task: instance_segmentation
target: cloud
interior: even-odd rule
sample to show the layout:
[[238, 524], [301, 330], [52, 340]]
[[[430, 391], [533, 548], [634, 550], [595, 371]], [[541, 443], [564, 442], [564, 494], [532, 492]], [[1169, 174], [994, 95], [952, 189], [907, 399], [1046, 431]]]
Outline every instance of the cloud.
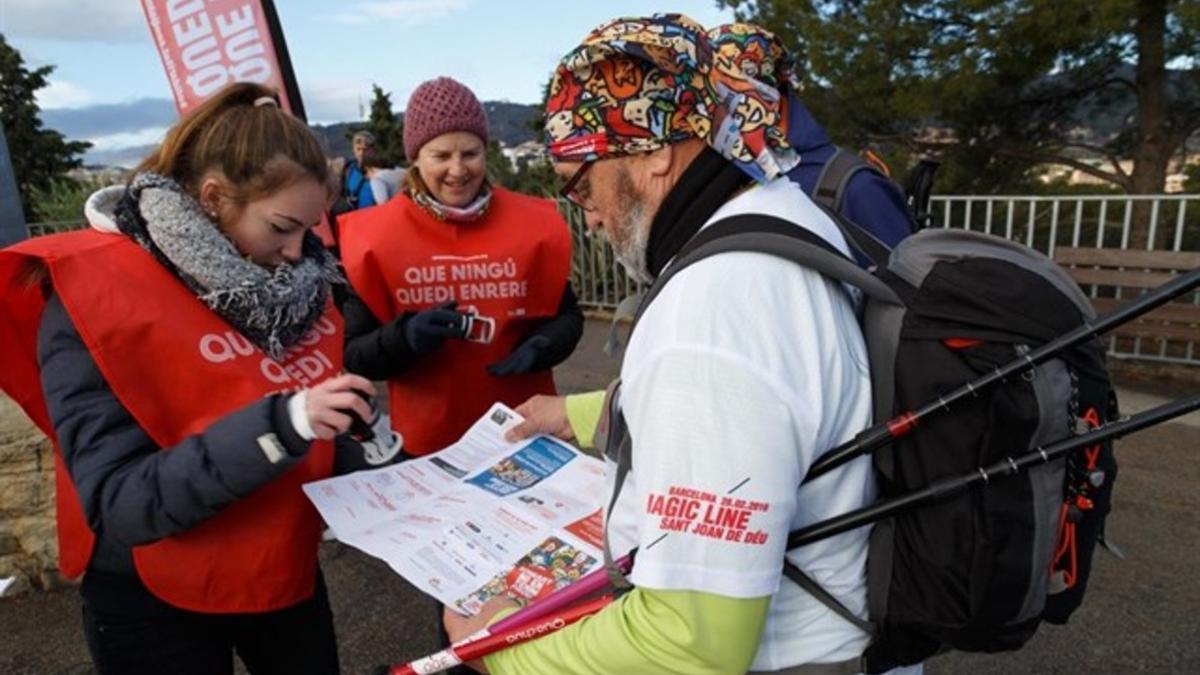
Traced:
[[51, 79], [45, 88], [38, 90], [35, 94], [36, 102], [41, 109], [58, 108], [76, 108], [86, 105], [94, 100], [93, 94], [82, 87], [67, 81]]
[[165, 136], [168, 127], [153, 127], [132, 132], [120, 133], [97, 137], [89, 139], [94, 145], [84, 153], [83, 159], [85, 164], [91, 166], [99, 165], [132, 168], [157, 148]]
[[85, 165], [92, 166], [114, 166], [130, 169], [136, 166], [145, 157], [156, 148], [155, 144], [136, 146], [107, 150], [98, 151], [93, 149], [85, 153], [84, 158]]
[[373, 1], [352, 3], [344, 11], [330, 16], [333, 20], [347, 24], [360, 24], [372, 21], [393, 21], [408, 27], [443, 17], [466, 9], [468, 5], [467, 0], [375, 0]]
[[[371, 80], [367, 78], [341, 78], [333, 80], [306, 80], [301, 83], [300, 89], [309, 123], [320, 124], [351, 121], [363, 119], [359, 109], [365, 112], [371, 101]], [[397, 99], [393, 94], [393, 103]]]
[[120, 134], [131, 134], [154, 128], [163, 128], [173, 123], [178, 115], [171, 99], [159, 98], [143, 98], [122, 103], [89, 105], [84, 107], [50, 108], [41, 110], [41, 118], [45, 127], [57, 130], [69, 139], [90, 140]]
[[96, 152], [104, 152], [127, 151], [132, 148], [147, 147], [153, 147], [162, 142], [168, 127], [153, 127], [131, 132], [126, 132], [96, 137], [89, 139], [93, 144], [92, 150]]
[[0, 0], [0, 32], [16, 37], [74, 41], [106, 42], [110, 43], [144, 41], [150, 37], [140, 2], [130, 0]]
[[45, 127], [56, 130], [71, 140], [85, 140], [94, 144], [83, 156], [85, 164], [133, 167], [161, 141], [168, 127], [177, 120], [176, 108], [171, 100], [162, 98], [143, 98], [122, 103], [88, 105], [80, 107], [50, 108], [41, 110], [41, 118]]

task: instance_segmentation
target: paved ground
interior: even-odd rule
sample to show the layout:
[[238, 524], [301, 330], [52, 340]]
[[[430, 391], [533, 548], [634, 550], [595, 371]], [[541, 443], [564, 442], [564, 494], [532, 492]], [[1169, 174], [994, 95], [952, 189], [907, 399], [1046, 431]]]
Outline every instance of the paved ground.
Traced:
[[[1068, 627], [1043, 627], [1030, 645], [1018, 653], [998, 655], [951, 654], [934, 659], [926, 670], [936, 675], [967, 672], [976, 675], [1011, 673], [1200, 673], [1200, 582], [1195, 561], [1200, 550], [1200, 441], [1200, 414], [1193, 414], [1180, 423], [1161, 426], [1121, 441], [1117, 455], [1122, 465], [1108, 533], [1128, 557], [1124, 562], [1098, 552], [1088, 598]], [[322, 563], [330, 586], [344, 674], [363, 675], [380, 663], [404, 661], [428, 652], [434, 647], [433, 605], [380, 562], [332, 542], [321, 549]], [[0, 673], [50, 675], [84, 675], [92, 673], [80, 631], [77, 594], [69, 589], [0, 600]], [[592, 321], [580, 349], [559, 372], [560, 388], [570, 392], [602, 387], [616, 369], [616, 362], [600, 353], [608, 325]], [[1130, 413], [1196, 386], [1140, 381], [1137, 390], [1124, 389], [1123, 404]]]

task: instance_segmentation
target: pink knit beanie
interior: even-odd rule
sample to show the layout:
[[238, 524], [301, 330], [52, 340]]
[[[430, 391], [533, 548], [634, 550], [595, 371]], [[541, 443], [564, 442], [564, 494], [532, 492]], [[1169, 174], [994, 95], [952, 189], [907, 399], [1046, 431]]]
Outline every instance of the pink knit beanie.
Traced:
[[458, 131], [469, 132], [477, 136], [486, 144], [488, 140], [488, 120], [483, 106], [468, 87], [449, 77], [441, 77], [422, 83], [412, 92], [403, 119], [403, 135], [405, 152], [409, 161], [414, 160], [423, 144], [443, 134]]

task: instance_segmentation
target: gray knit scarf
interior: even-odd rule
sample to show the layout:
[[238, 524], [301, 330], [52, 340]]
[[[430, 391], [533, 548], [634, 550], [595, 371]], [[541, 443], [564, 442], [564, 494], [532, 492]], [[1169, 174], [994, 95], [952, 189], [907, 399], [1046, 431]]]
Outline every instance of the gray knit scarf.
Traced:
[[146, 172], [135, 175], [115, 211], [115, 219], [120, 230], [132, 238], [181, 279], [198, 298], [272, 358], [280, 361], [288, 349], [306, 334], [324, 311], [331, 284], [345, 283], [334, 258], [326, 251], [317, 237], [310, 233], [306, 235], [300, 261], [294, 264], [283, 263], [272, 269], [261, 266], [246, 259], [203, 212], [198, 202], [183, 191], [175, 181], [155, 173]]

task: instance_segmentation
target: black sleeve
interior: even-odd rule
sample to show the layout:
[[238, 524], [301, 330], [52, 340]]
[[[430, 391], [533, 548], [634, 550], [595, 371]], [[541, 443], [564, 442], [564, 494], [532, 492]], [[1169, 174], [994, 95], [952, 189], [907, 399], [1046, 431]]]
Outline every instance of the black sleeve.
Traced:
[[128, 546], [145, 544], [194, 527], [290, 469], [307, 451], [310, 444], [299, 436], [288, 419], [287, 397], [278, 395], [265, 398], [220, 418], [199, 434], [162, 451], [125, 409], [102, 375], [56, 295], [47, 302], [38, 332], [38, 356], [44, 395], [67, 470], [77, 490], [87, 520], [94, 531]]
[[576, 297], [569, 282], [565, 286], [556, 316], [546, 321], [533, 330], [526, 339], [536, 336], [542, 336], [548, 339], [549, 343], [541, 352], [533, 370], [543, 370], [552, 368], [568, 358], [574, 351], [583, 334], [584, 319]]
[[420, 358], [409, 347], [404, 337], [404, 323], [413, 315], [410, 311], [383, 326], [369, 308], [356, 294], [349, 290], [342, 304], [342, 310], [345, 320], [345, 334], [344, 363], [346, 370], [372, 380], [382, 381], [397, 377], [414, 364]]

